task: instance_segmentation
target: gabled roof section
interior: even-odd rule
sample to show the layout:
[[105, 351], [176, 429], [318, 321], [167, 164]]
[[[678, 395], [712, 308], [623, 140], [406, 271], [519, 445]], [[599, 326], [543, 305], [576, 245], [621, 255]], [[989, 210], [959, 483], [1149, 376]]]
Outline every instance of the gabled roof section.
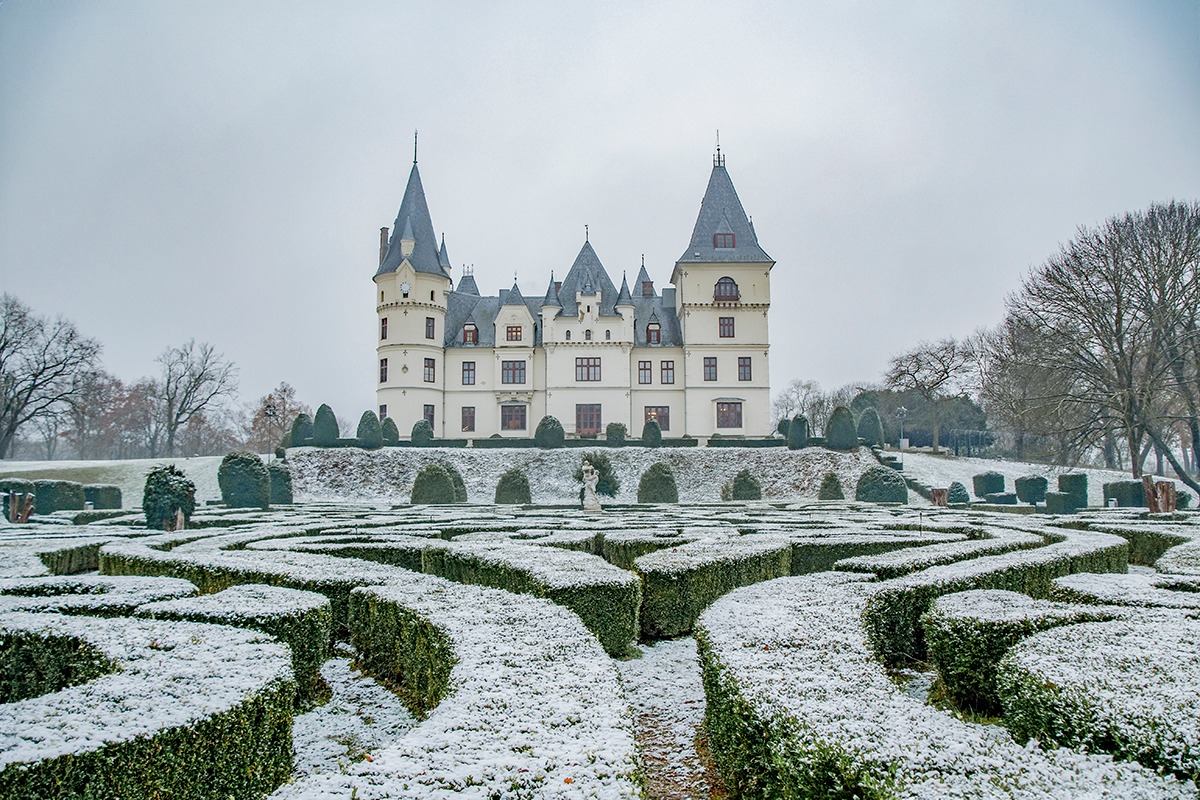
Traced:
[[646, 296], [651, 297], [656, 296], [654, 292], [649, 295], [644, 295], [643, 288], [648, 282], [652, 284], [651, 279], [643, 263], [638, 275], [632, 293], [636, 297]]
[[623, 274], [623, 280], [615, 304], [617, 306], [630, 306], [634, 305], [626, 277]]
[[468, 273], [463, 275], [458, 284], [455, 291], [471, 295], [479, 296], [479, 291], [475, 280], [472, 273]]
[[595, 294], [599, 296], [598, 303], [601, 315], [617, 316], [614, 307], [618, 291], [589, 242], [585, 241], [574, 262], [562, 282], [558, 297], [564, 315], [578, 315], [577, 293]]
[[[714, 165], [688, 248], [680, 258], [678, 262], [774, 262], [759, 246], [755, 232], [743, 208], [722, 160]], [[714, 248], [714, 237], [715, 233], [733, 233], [736, 245], [731, 248]]]
[[518, 284], [515, 281], [513, 285], [504, 297], [503, 306], [520, 306], [525, 307], [527, 304], [519, 288]]
[[437, 239], [432, 223], [417, 165], [413, 164], [402, 202], [393, 227], [393, 231], [383, 263], [378, 268], [376, 275], [395, 272], [403, 260], [400, 244], [400, 239], [409, 238], [414, 241], [413, 251], [408, 259], [416, 272], [427, 273], [449, 278], [448, 271], [441, 265]]

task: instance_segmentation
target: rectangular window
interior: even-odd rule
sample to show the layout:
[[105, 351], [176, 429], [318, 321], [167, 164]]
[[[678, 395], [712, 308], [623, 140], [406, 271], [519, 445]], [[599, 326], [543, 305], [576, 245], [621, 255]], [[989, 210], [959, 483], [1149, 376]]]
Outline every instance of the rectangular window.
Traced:
[[506, 331], [506, 340], [512, 342], [517, 342], [522, 341], [522, 326], [507, 326]]
[[436, 381], [436, 361], [432, 358], [424, 358], [424, 381], [432, 383]]
[[435, 320], [431, 317], [427, 317], [425, 321], [425, 338], [430, 339], [435, 339]]
[[601, 432], [601, 404], [576, 404], [576, 434], [581, 435], [594, 435]]
[[501, 407], [501, 428], [506, 431], [519, 430], [527, 430], [526, 413], [526, 406], [522, 405], [507, 405]]
[[601, 366], [599, 357], [580, 357], [575, 360], [576, 364], [575, 368], [577, 381], [601, 381]]
[[717, 361], [716, 357], [703, 357], [703, 380], [708, 381], [717, 381]]
[[638, 361], [638, 384], [652, 384], [652, 361]]
[[384, 383], [387, 381], [388, 371], [388, 358], [382, 358], [379, 363], [379, 379], [380, 383]]
[[731, 233], [714, 233], [714, 248], [731, 248], [735, 247], [735, 234]]
[[648, 406], [644, 407], [645, 414], [644, 421], [648, 421], [654, 418], [658, 423], [662, 431], [669, 431], [670, 427], [670, 411], [668, 406]]
[[717, 402], [717, 428], [742, 428], [742, 402]]
[[462, 385], [475, 385], [476, 366], [474, 361], [467, 361], [462, 363]]
[[649, 323], [647, 327], [647, 344], [657, 344], [661, 343], [661, 326], [657, 323]]
[[751, 361], [751, 357], [738, 357], [738, 381], [748, 381], [752, 380]]
[[462, 427], [462, 431], [467, 432], [471, 432], [475, 431], [475, 407], [462, 407], [461, 411]]
[[474, 324], [468, 324], [464, 326], [463, 333], [463, 343], [468, 344], [478, 344], [478, 327]]
[[734, 338], [734, 317], [719, 317], [719, 337], [724, 338]]
[[388, 337], [388, 318], [385, 317], [380, 319], [380, 339], [385, 341]]
[[425, 404], [423, 408], [423, 418], [428, 421], [432, 427], [434, 424], [434, 405], [430, 404]]
[[663, 384], [673, 384], [675, 375], [674, 362], [665, 360], [660, 363], [660, 382]]
[[381, 421], [387, 419], [387, 405], [382, 403], [379, 407], [379, 417]]
[[526, 380], [526, 363], [523, 359], [518, 361], [502, 361], [502, 384], [525, 384]]

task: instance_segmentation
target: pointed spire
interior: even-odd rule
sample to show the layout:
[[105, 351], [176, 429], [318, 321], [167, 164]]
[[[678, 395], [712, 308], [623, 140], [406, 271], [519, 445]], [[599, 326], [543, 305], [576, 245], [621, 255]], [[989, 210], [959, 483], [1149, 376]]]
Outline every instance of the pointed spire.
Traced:
[[623, 277], [622, 284], [615, 303], [616, 307], [625, 306], [634, 306], [626, 276], [623, 272]]
[[[634, 296], [650, 297], [655, 296], [652, 282], [644, 264], [644, 256], [643, 262], [636, 281]], [[648, 294], [644, 291], [649, 285], [650, 291]]]
[[445, 237], [443, 232], [441, 239], [441, 242], [439, 252], [439, 264], [443, 269], [448, 271], [451, 267], [451, 263], [449, 259], [445, 241]]
[[502, 305], [507, 306], [514, 305], [521, 306], [525, 306], [525, 302], [518, 285], [516, 281], [516, 277], [514, 274], [514, 282], [512, 287], [507, 294], [504, 302]]
[[559, 301], [553, 271], [552, 272], [548, 287], [541, 305], [544, 307], [561, 307], [561, 302]]
[[[439, 261], [438, 241], [433, 227], [418, 168], [415, 163], [411, 170], [402, 201], [396, 219], [386, 255], [376, 274], [383, 274], [395, 271], [406, 257], [417, 272], [450, 277]], [[400, 245], [402, 238], [413, 241], [413, 251], [409, 254], [403, 254]]]
[[418, 131], [414, 128], [414, 152], [413, 165], [416, 166], [417, 164], [417, 147]]
[[[771, 257], [763, 251], [731, 181], [722, 156], [720, 163], [714, 164], [688, 248], [678, 262], [710, 262], [773, 263]], [[721, 235], [719, 248], [717, 233]]]

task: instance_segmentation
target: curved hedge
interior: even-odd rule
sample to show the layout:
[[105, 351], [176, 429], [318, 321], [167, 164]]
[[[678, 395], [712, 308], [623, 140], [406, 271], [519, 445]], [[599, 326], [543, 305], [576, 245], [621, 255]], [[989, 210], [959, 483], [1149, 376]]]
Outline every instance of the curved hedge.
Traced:
[[947, 502], [951, 505], [970, 504], [971, 500], [970, 495], [964, 485], [960, 482], [954, 481], [949, 486], [948, 491]]
[[278, 460], [268, 463], [267, 467], [270, 484], [270, 504], [293, 504], [293, 490], [291, 472], [286, 462]]
[[381, 428], [381, 434], [385, 445], [394, 445], [399, 443], [400, 436], [398, 428], [393, 418], [389, 417], [382, 421]]
[[655, 448], [661, 446], [662, 442], [662, 434], [661, 427], [656, 419], [647, 419], [642, 430], [640, 444], [646, 447]]
[[858, 420], [857, 427], [858, 434], [867, 446], [874, 447], [884, 447], [884, 433], [881, 419], [877, 410], [872, 406], [863, 411]]

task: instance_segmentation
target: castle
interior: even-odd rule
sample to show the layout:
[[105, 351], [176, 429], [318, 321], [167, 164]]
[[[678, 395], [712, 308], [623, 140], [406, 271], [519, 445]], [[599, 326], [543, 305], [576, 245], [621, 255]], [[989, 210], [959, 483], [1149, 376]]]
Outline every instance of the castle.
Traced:
[[481, 295], [471, 270], [454, 283], [444, 238], [438, 244], [415, 159], [393, 229], [381, 228], [379, 265], [375, 276], [378, 323], [378, 401], [380, 418], [393, 417], [403, 436], [421, 417], [431, 421], [436, 436], [445, 438], [530, 437], [544, 414], [558, 418], [569, 435], [602, 435], [608, 422], [624, 423], [635, 438], [648, 418], [656, 418], [666, 437], [765, 436], [771, 433], [768, 358], [769, 277], [774, 262], [759, 245], [753, 225], [743, 209], [718, 149], [689, 244], [674, 266], [668, 287], [657, 289], [643, 264], [634, 284], [615, 285], [587, 239], [560, 281], [552, 273], [544, 293], [527, 298], [517, 284], [493, 297]]

